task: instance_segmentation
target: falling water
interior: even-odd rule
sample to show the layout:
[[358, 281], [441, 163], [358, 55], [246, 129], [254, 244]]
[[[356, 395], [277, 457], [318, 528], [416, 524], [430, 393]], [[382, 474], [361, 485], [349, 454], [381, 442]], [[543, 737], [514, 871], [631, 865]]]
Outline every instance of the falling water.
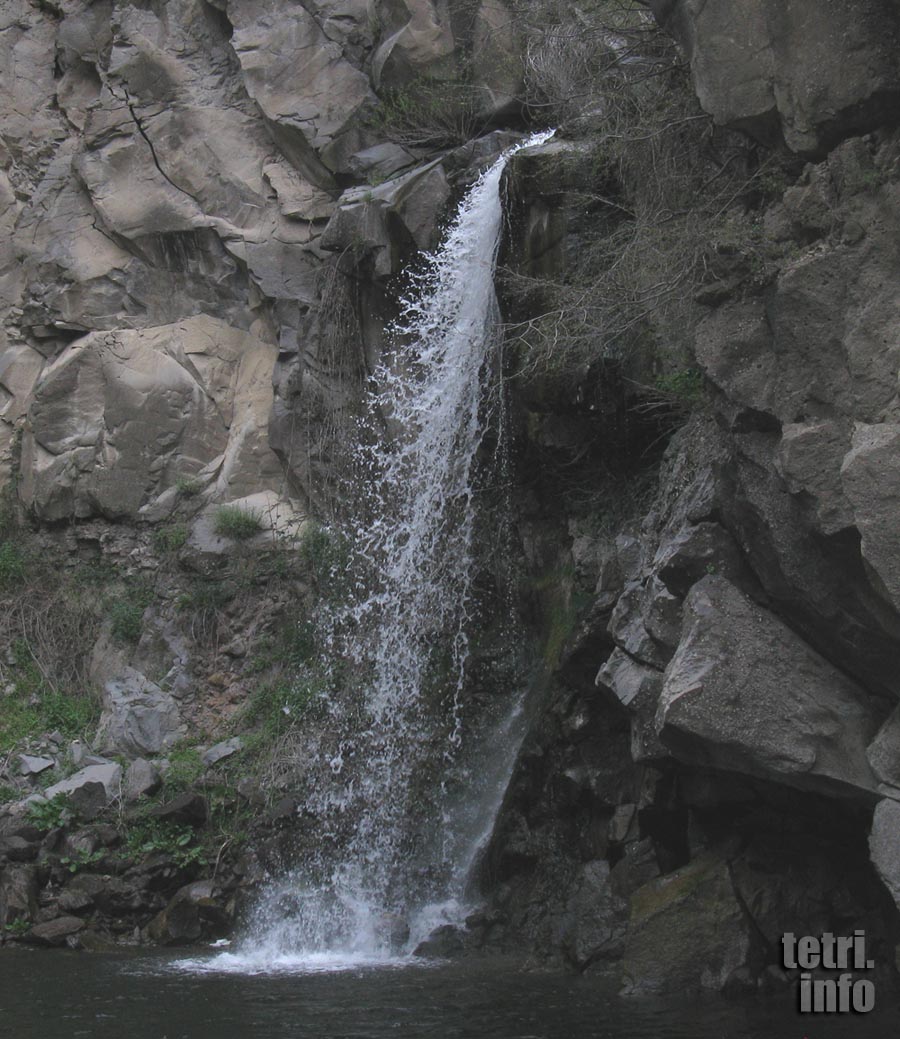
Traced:
[[[392, 328], [394, 350], [375, 374], [370, 406], [388, 435], [361, 435], [355, 488], [359, 499], [350, 533], [357, 595], [333, 620], [330, 651], [346, 660], [360, 689], [346, 690], [329, 705], [334, 740], [315, 749], [321, 766], [305, 807], [320, 821], [325, 849], [270, 886], [258, 911], [254, 938], [233, 963], [323, 962], [388, 955], [404, 943], [407, 950], [434, 925], [464, 914], [464, 888], [480, 842], [488, 836], [512, 761], [498, 749], [518, 746], [519, 702], [506, 703], [502, 717], [480, 719], [471, 747], [461, 748], [467, 728], [463, 703], [473, 601], [473, 540], [476, 522], [475, 465], [485, 428], [484, 386], [496, 343], [497, 309], [493, 278], [503, 214], [498, 186], [508, 159], [517, 149], [544, 142], [552, 134], [543, 132], [510, 149], [481, 174], [461, 204], [442, 248], [427, 257], [401, 304], [401, 316]], [[468, 782], [463, 796], [449, 797], [447, 779]]]

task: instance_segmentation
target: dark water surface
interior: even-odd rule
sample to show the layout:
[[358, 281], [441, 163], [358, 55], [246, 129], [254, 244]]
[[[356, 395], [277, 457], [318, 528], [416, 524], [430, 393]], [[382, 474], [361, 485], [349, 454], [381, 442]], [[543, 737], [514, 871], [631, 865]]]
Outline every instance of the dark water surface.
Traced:
[[590, 979], [549, 972], [525, 972], [489, 962], [269, 975], [187, 972], [174, 965], [175, 957], [143, 954], [134, 956], [0, 950], [0, 1035], [5, 1039], [239, 1039], [256, 1036], [277, 1039], [532, 1039], [842, 1039], [887, 1039], [900, 1033], [896, 1008], [882, 1007], [868, 1015], [799, 1015], [788, 1002], [752, 1000], [738, 1003], [710, 1000], [671, 1003], [617, 998], [614, 987]]

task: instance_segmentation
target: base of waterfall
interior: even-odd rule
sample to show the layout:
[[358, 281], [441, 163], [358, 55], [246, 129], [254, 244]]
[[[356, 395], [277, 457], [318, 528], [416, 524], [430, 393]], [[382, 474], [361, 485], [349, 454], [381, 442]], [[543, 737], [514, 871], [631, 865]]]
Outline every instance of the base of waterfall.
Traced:
[[204, 957], [192, 957], [173, 961], [168, 964], [168, 970], [191, 974], [280, 975], [293, 975], [410, 968], [425, 968], [435, 963], [410, 956], [364, 953], [318, 952], [282, 953], [258, 949], [245, 952], [226, 952]]
[[[290, 948], [270, 942], [247, 942], [232, 950], [175, 960], [169, 964], [169, 969], [191, 973], [209, 973], [251, 975], [264, 974], [301, 974], [379, 969], [426, 968], [446, 961], [443, 950], [456, 947], [454, 941], [447, 942], [448, 933], [453, 937], [464, 930], [464, 918], [472, 910], [454, 899], [421, 908], [407, 923], [399, 918], [390, 921], [396, 935], [398, 927], [402, 927], [403, 941], [386, 941], [384, 922], [362, 929], [368, 940], [350, 948], [329, 948], [305, 949], [301, 946]], [[217, 941], [210, 949], [222, 948]]]

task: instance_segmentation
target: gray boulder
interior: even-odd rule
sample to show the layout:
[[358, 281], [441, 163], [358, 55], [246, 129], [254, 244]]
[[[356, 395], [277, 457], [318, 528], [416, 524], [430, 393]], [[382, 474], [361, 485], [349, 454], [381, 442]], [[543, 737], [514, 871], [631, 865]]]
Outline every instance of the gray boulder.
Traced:
[[147, 759], [139, 758], [130, 763], [125, 773], [123, 788], [123, 792], [126, 802], [132, 803], [144, 796], [151, 796], [159, 790], [161, 785], [161, 778], [156, 768]]
[[147, 927], [147, 933], [152, 940], [164, 945], [176, 945], [187, 944], [203, 937], [218, 937], [228, 932], [231, 922], [230, 916], [215, 896], [213, 881], [205, 880], [187, 885], [179, 890], [163, 911], [156, 916]]
[[662, 684], [661, 672], [637, 661], [622, 650], [616, 648], [596, 676], [596, 684], [611, 691], [628, 711], [631, 718], [631, 755], [634, 761], [641, 761], [668, 756], [668, 752], [659, 741], [655, 726], [655, 717]]
[[631, 912], [623, 962], [624, 992], [630, 995], [666, 992], [684, 995], [702, 990], [720, 990], [732, 972], [746, 965], [751, 949], [749, 925], [732, 887], [727, 862], [711, 855], [699, 858], [681, 869], [652, 881], [635, 891], [631, 900]]
[[87, 819], [93, 818], [114, 799], [120, 796], [122, 775], [122, 767], [116, 763], [101, 765], [93, 765], [85, 767], [70, 777], [48, 788], [43, 793], [48, 800], [60, 795], [65, 795], [74, 809], [83, 817]]
[[77, 917], [71, 916], [61, 916], [53, 920], [35, 925], [26, 935], [26, 939], [29, 943], [53, 947], [67, 944], [67, 939], [76, 934], [85, 927], [85, 921]]
[[37, 875], [36, 866], [30, 865], [9, 865], [0, 870], [0, 928], [18, 921], [31, 921], [37, 912]]
[[18, 757], [20, 773], [25, 776], [38, 775], [47, 770], [54, 767], [55, 763], [53, 759], [45, 757], [20, 754]]
[[686, 598], [683, 638], [667, 669], [656, 718], [660, 739], [676, 756], [690, 762], [772, 778], [803, 789], [850, 793], [872, 792], [878, 787], [865, 753], [876, 727], [861, 689], [819, 655], [781, 621], [719, 576], [709, 576], [697, 583]]
[[126, 667], [119, 677], [107, 681], [104, 686], [104, 707], [98, 732], [98, 741], [107, 751], [124, 753], [136, 758], [161, 753], [177, 741], [184, 731], [177, 702], [172, 696], [134, 669]]
[[229, 757], [243, 749], [243, 740], [239, 737], [234, 737], [218, 743], [208, 748], [202, 755], [201, 761], [205, 766], [209, 767]]

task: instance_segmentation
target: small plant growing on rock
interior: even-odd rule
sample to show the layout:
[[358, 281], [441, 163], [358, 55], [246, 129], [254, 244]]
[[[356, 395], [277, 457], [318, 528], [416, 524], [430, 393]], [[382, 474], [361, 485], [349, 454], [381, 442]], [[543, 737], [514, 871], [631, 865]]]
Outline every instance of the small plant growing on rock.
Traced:
[[154, 531], [152, 539], [154, 550], [161, 555], [168, 555], [176, 552], [186, 544], [189, 534], [187, 526], [183, 524], [177, 524], [169, 526], [162, 527]]
[[195, 478], [181, 476], [177, 478], [175, 485], [178, 494], [183, 497], [192, 497], [199, 493], [202, 488], [201, 482]]
[[50, 800], [34, 802], [30, 805], [27, 814], [28, 819], [38, 830], [48, 831], [66, 824], [73, 818], [73, 814], [68, 804], [68, 800], [65, 794], [59, 794]]
[[10, 938], [21, 938], [31, 929], [32, 925], [28, 920], [20, 918], [4, 925], [3, 930], [4, 934]]
[[127, 838], [127, 847], [132, 857], [140, 857], [159, 853], [169, 855], [181, 867], [196, 863], [202, 862], [205, 858], [203, 849], [197, 845], [194, 832], [189, 826], [159, 819], [146, 818], [135, 823], [129, 831]]
[[247, 540], [262, 531], [262, 514], [257, 510], [231, 505], [223, 505], [216, 511], [213, 527], [217, 536], [239, 541]]
[[71, 857], [65, 856], [60, 858], [60, 864], [66, 868], [73, 874], [81, 870], [97, 864], [103, 859], [105, 853], [101, 850], [91, 852], [82, 851]]

